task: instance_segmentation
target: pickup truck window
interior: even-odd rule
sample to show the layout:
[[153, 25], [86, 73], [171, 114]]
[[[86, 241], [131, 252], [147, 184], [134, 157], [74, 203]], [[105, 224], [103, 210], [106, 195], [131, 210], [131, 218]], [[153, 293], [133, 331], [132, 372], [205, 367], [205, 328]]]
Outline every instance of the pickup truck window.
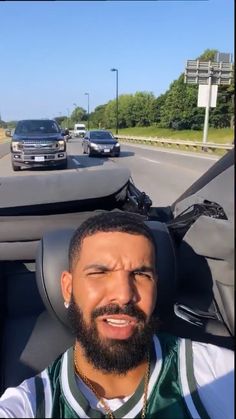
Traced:
[[40, 133], [40, 134], [44, 133], [48, 134], [53, 133], [59, 133], [60, 131], [59, 127], [58, 126], [55, 121], [41, 120], [32, 120], [28, 121], [20, 121], [17, 126], [16, 129], [15, 133], [19, 135], [19, 134]]

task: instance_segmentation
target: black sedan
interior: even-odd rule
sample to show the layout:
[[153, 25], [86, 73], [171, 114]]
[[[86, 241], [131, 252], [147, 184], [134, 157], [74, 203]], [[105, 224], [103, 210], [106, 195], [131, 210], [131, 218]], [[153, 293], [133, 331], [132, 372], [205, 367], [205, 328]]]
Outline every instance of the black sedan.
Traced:
[[120, 145], [116, 137], [113, 136], [111, 132], [104, 130], [91, 130], [87, 131], [82, 141], [82, 145], [83, 153], [86, 154], [86, 152], [89, 156], [96, 155], [111, 156], [118, 157], [120, 154]]

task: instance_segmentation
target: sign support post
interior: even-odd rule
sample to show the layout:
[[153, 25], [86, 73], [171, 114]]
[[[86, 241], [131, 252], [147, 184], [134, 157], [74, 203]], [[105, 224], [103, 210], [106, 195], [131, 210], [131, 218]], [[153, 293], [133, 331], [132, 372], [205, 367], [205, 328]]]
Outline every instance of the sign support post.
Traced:
[[203, 151], [205, 146], [207, 142], [208, 133], [209, 117], [209, 113], [211, 101], [211, 93], [212, 87], [211, 89], [212, 83], [212, 79], [213, 71], [211, 70], [209, 71], [208, 86], [208, 92], [207, 103], [205, 109], [204, 129], [203, 132]]

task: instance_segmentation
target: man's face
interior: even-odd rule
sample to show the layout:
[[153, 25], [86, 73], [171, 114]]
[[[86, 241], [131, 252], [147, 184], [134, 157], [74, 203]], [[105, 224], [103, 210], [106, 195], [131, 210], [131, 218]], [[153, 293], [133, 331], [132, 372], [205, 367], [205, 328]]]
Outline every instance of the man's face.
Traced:
[[[131, 347], [133, 345], [133, 356], [143, 346], [142, 353], [145, 349], [145, 335], [151, 335], [149, 322], [156, 302], [156, 288], [155, 257], [152, 243], [145, 236], [118, 232], [99, 232], [84, 239], [81, 248], [78, 260], [74, 265], [72, 273], [65, 272], [62, 276], [62, 287], [65, 300], [72, 302], [69, 312], [78, 340], [85, 349], [91, 343], [91, 352], [103, 351], [103, 358], [111, 355], [113, 360], [111, 363], [116, 364], [115, 359], [127, 357], [132, 354]], [[144, 358], [143, 353], [138, 356]]]

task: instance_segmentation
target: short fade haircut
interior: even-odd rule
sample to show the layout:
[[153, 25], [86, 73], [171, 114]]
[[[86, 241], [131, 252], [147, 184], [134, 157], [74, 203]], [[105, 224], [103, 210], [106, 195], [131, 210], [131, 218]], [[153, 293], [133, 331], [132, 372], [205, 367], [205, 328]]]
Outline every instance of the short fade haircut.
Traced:
[[99, 232], [122, 232], [135, 235], [141, 235], [147, 238], [152, 244], [154, 248], [154, 251], [156, 251], [156, 245], [154, 237], [149, 227], [145, 224], [143, 216], [133, 213], [118, 211], [112, 212], [105, 212], [91, 217], [84, 221], [77, 229], [71, 239], [69, 249], [69, 267], [70, 273], [79, 258], [79, 254], [81, 249], [83, 240], [87, 237], [95, 234]]

